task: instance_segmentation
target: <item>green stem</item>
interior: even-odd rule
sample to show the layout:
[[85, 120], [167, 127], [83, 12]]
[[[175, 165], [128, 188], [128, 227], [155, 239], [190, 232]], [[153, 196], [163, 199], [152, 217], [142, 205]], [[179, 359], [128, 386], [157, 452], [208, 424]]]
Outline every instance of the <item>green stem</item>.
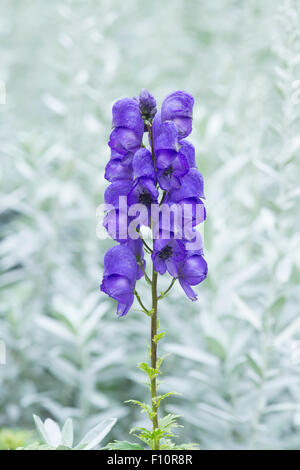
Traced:
[[142, 271], [145, 277], [145, 279], [149, 285], [150, 284], [152, 287], [152, 282], [148, 275], [147, 274], [144, 268], [143, 262], [141, 261], [139, 262], [138, 260], [138, 264]]
[[[157, 281], [158, 275], [154, 268], [152, 264], [152, 304], [151, 327], [151, 368], [155, 370], [157, 369], [157, 344], [155, 340], [157, 333], [158, 320], [157, 317], [157, 306], [158, 302], [157, 289]], [[158, 416], [157, 393], [157, 386], [156, 375], [150, 379], [151, 392], [152, 404], [152, 423], [154, 433], [158, 426]], [[147, 125], [150, 141], [152, 158], [154, 167], [156, 170], [156, 162], [154, 148], [153, 135], [152, 122]], [[159, 450], [159, 439], [154, 437], [154, 450]], [[153, 234], [153, 227], [152, 232]], [[154, 240], [154, 233], [153, 238]]]
[[141, 307], [145, 314], [150, 315], [149, 311], [148, 310], [144, 305], [140, 297], [140, 296], [136, 290], [134, 290], [134, 294], [139, 303]]
[[153, 250], [151, 249], [142, 236], [138, 230], [139, 238], [140, 238], [142, 242], [145, 247], [149, 252], [151, 254]]
[[152, 157], [154, 168], [155, 170], [156, 168], [156, 162], [154, 150], [153, 134], [152, 125], [151, 123], [147, 125], [147, 127], [150, 139], [151, 151]]
[[175, 282], [176, 282], [176, 278], [173, 278], [169, 286], [166, 290], [166, 291], [161, 294], [158, 298], [158, 300], [160, 300], [164, 298], [169, 292], [172, 288]]
[[[151, 365], [152, 369], [157, 369], [157, 345], [154, 339], [157, 334], [157, 304], [158, 300], [157, 293], [157, 279], [158, 275], [153, 266], [152, 281], [152, 304], [151, 327]], [[152, 405], [153, 419], [152, 417], [153, 431], [155, 431], [158, 427], [158, 417], [157, 394], [157, 389], [156, 376], [151, 379], [151, 389]], [[159, 450], [159, 439], [154, 439], [154, 450]]]

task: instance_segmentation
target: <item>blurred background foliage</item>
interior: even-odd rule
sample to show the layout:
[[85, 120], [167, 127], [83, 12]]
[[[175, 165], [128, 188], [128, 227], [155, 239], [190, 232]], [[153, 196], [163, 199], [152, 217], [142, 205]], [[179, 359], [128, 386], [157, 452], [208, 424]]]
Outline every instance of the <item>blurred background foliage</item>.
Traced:
[[[120, 0], [51, 0], [0, 0], [0, 79], [6, 83], [6, 105], [0, 105], [0, 191], [0, 337], [7, 345], [7, 365], [0, 367], [0, 427], [33, 428], [32, 413], [62, 422], [71, 416], [79, 436], [106, 416], [120, 419], [110, 438], [127, 439], [128, 429], [144, 416], [123, 401], [129, 398], [144, 399], [145, 391], [136, 363], [147, 358], [145, 339], [149, 334], [149, 319], [135, 307], [126, 318], [117, 321], [114, 303], [98, 292], [104, 253], [113, 242], [96, 238], [96, 207], [103, 201], [105, 165], [109, 157], [107, 142], [110, 131], [112, 102], [121, 97], [137, 95], [143, 86], [151, 91], [160, 103], [166, 94], [177, 89], [185, 89], [196, 97], [193, 138], [199, 168], [205, 177], [208, 217], [205, 227], [205, 252], [209, 267], [209, 278], [197, 288], [200, 301], [191, 304], [177, 287], [160, 306], [161, 328], [168, 333], [160, 345], [160, 352], [169, 354], [164, 366], [163, 392], [175, 389], [182, 394], [165, 404], [165, 410], [182, 414], [181, 440], [199, 442], [201, 449], [300, 448], [300, 417], [299, 218], [299, 135], [300, 103], [292, 97], [300, 77], [299, 1], [219, 0], [174, 0], [170, 1]], [[148, 302], [146, 286], [140, 289]], [[161, 278], [162, 289], [169, 281]]]

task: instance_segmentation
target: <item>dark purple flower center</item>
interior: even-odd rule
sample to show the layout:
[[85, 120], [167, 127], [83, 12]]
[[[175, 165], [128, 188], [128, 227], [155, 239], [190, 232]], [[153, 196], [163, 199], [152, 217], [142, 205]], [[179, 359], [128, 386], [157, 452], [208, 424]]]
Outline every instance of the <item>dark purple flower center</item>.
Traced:
[[140, 203], [148, 207], [154, 202], [152, 197], [150, 193], [144, 189], [143, 189], [141, 193], [139, 195], [139, 203]]
[[171, 166], [165, 170], [163, 174], [164, 176], [168, 176], [172, 175], [173, 171], [173, 167]]
[[171, 257], [172, 255], [173, 250], [171, 246], [167, 245], [160, 251], [159, 256], [159, 258], [165, 261]]

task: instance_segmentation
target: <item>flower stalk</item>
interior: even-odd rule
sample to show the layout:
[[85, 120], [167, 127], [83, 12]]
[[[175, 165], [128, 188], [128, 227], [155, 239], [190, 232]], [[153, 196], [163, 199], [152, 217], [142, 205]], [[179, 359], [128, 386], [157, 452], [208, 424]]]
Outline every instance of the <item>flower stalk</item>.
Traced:
[[[151, 429], [143, 427], [130, 430], [145, 444], [153, 450], [175, 449], [176, 445], [169, 439], [174, 436], [172, 429], [177, 427], [177, 416], [167, 415], [159, 418], [158, 413], [161, 402], [175, 392], [169, 392], [162, 395], [157, 394], [157, 378], [160, 372], [162, 358], [158, 356], [158, 342], [164, 337], [164, 333], [158, 333], [158, 301], [163, 299], [171, 290], [177, 279], [187, 297], [192, 301], [197, 300], [197, 293], [191, 288], [204, 280], [207, 273], [207, 265], [203, 255], [201, 235], [196, 231], [196, 226], [205, 220], [203, 177], [196, 167], [195, 150], [192, 144], [186, 140], [192, 130], [193, 97], [186, 92], [176, 91], [167, 96], [158, 110], [153, 96], [146, 90], [142, 90], [138, 98], [124, 98], [115, 103], [112, 110], [113, 117], [109, 145], [111, 152], [111, 157], [105, 168], [105, 177], [111, 184], [107, 187], [104, 197], [107, 208], [103, 224], [111, 237], [120, 244], [109, 249], [104, 258], [104, 271], [101, 290], [117, 301], [117, 316], [121, 317], [126, 316], [136, 298], [143, 312], [151, 318], [150, 353], [150, 363], [142, 362], [137, 366], [147, 374], [149, 387], [151, 394], [151, 405], [135, 400], [128, 400], [140, 407], [141, 411], [147, 414], [151, 423]], [[136, 284], [142, 277], [151, 286], [152, 300], [151, 310], [147, 307], [136, 289]], [[168, 273], [171, 277], [169, 287], [158, 295], [158, 276]], [[145, 241], [140, 230], [143, 226], [150, 228], [152, 233], [152, 246]], [[151, 260], [152, 276], [146, 272], [146, 253]], [[171, 218], [167, 222], [164, 214], [173, 212], [175, 207], [178, 216]], [[147, 134], [146, 142], [142, 140], [145, 132]], [[189, 210], [184, 212], [186, 204]], [[133, 219], [138, 212], [138, 217]]]
[[[152, 304], [151, 327], [151, 365], [152, 369], [157, 370], [157, 343], [156, 341], [158, 320], [157, 315], [157, 306], [158, 302], [157, 293], [157, 274], [153, 266], [152, 281]], [[157, 392], [157, 385], [156, 374], [150, 379], [151, 385], [152, 411], [153, 415], [152, 421], [154, 434], [158, 426], [158, 415]], [[159, 450], [159, 439], [155, 438], [154, 441], [154, 450]]]

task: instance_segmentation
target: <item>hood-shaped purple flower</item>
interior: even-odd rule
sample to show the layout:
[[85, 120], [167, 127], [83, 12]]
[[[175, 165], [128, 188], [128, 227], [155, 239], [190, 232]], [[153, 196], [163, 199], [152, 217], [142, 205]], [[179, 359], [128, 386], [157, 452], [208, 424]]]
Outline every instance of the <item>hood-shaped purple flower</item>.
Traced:
[[117, 152], [122, 155], [126, 156], [129, 153], [135, 153], [141, 145], [141, 140], [133, 130], [127, 128], [123, 128], [115, 128], [110, 135], [110, 139], [108, 143], [112, 150]]
[[120, 201], [119, 197], [123, 196], [127, 197], [128, 194], [131, 190], [133, 186], [133, 183], [131, 179], [124, 179], [115, 181], [108, 186], [105, 191], [104, 198], [106, 204], [110, 204], [116, 208], [120, 207], [119, 206]]
[[167, 151], [176, 153], [179, 148], [178, 141], [178, 133], [175, 124], [171, 121], [161, 122], [159, 125], [159, 115], [158, 117], [156, 122], [153, 126], [153, 135], [155, 155], [157, 160], [162, 152]]
[[189, 94], [185, 92], [181, 91], [177, 91], [172, 93], [166, 97], [162, 104], [161, 113], [161, 117], [162, 121], [166, 121], [170, 120], [175, 123], [179, 134], [182, 138], [187, 137], [191, 133], [192, 129], [192, 118], [194, 101], [193, 97]]
[[186, 257], [179, 270], [179, 281], [181, 286], [189, 299], [193, 301], [197, 300], [197, 296], [191, 287], [200, 283], [206, 278], [207, 274], [207, 264], [205, 260], [202, 255], [198, 254], [194, 254]]
[[110, 237], [115, 240], [121, 243], [125, 243], [129, 239], [128, 230], [129, 223], [134, 219], [128, 216], [128, 212], [122, 209], [115, 208], [107, 212], [103, 220], [103, 225], [106, 229]]
[[178, 278], [178, 269], [179, 263], [183, 260], [185, 255], [185, 251], [183, 243], [179, 240], [173, 239], [175, 238], [167, 239], [159, 238], [154, 241], [152, 259], [155, 271], [159, 272], [160, 274], [164, 274], [167, 270], [173, 278]]
[[159, 194], [157, 189], [155, 183], [152, 178], [145, 177], [141, 177], [133, 187], [128, 196], [128, 204], [130, 205], [140, 203], [138, 204], [142, 204], [148, 208], [153, 204], [157, 203], [157, 199]]
[[136, 134], [139, 139], [141, 140], [144, 130], [144, 123], [142, 118], [140, 114], [139, 106], [138, 102], [134, 99], [128, 98], [123, 99], [119, 100], [113, 105], [112, 112], [112, 124], [113, 128], [125, 128], [133, 130]]
[[201, 198], [205, 198], [204, 193], [204, 189], [203, 178], [200, 172], [197, 169], [193, 168], [188, 171], [188, 173], [183, 176], [181, 180], [181, 187], [178, 189], [173, 189], [168, 195], [168, 199], [176, 203], [183, 199], [196, 197]]
[[189, 168], [188, 163], [185, 157], [182, 153], [176, 152], [161, 152], [157, 161], [157, 166], [158, 180], [161, 188], [168, 191], [172, 189], [176, 189], [180, 188], [181, 184], [181, 180], [184, 175], [188, 172]]
[[125, 159], [113, 158], [107, 163], [105, 170], [105, 177], [108, 181], [113, 182], [122, 179], [130, 179], [132, 176], [132, 157], [129, 157]]
[[136, 259], [132, 251], [126, 245], [119, 245], [109, 249], [104, 258], [104, 271], [103, 280], [100, 289], [118, 302], [117, 313], [118, 317], [123, 316], [129, 311], [134, 299], [134, 295], [133, 291], [137, 277], [137, 264]]
[[148, 225], [149, 221], [150, 213], [152, 204], [156, 204], [159, 193], [157, 189], [154, 181], [152, 178], [144, 177], [140, 177], [136, 182], [128, 195], [128, 202], [129, 206], [136, 204], [140, 204], [144, 206], [144, 211], [140, 215], [139, 219], [141, 225]]
[[133, 176], [134, 180], [144, 177], [151, 178], [156, 182], [156, 176], [151, 153], [148, 149], [144, 148], [140, 148], [134, 155], [132, 163], [133, 169]]
[[109, 145], [113, 151], [117, 152], [122, 155], [126, 155], [128, 152], [135, 153], [141, 145], [144, 129], [144, 122], [141, 116], [137, 100], [129, 98], [124, 98], [115, 103], [112, 110], [113, 118], [112, 122], [113, 130], [110, 136]]
[[183, 155], [184, 155], [185, 158], [188, 164], [189, 168], [196, 168], [195, 151], [193, 144], [192, 144], [186, 140], [181, 140], [180, 142], [180, 146], [179, 153]]
[[[139, 238], [135, 240], [131, 239], [128, 239], [125, 244], [133, 253], [135, 256], [138, 265], [137, 274], [137, 280], [138, 280], [145, 275], [144, 274], [143, 270], [145, 271], [146, 267], [146, 262], [144, 258], [144, 251], [143, 244], [142, 240]], [[143, 269], [141, 269], [141, 265], [142, 267]]]

